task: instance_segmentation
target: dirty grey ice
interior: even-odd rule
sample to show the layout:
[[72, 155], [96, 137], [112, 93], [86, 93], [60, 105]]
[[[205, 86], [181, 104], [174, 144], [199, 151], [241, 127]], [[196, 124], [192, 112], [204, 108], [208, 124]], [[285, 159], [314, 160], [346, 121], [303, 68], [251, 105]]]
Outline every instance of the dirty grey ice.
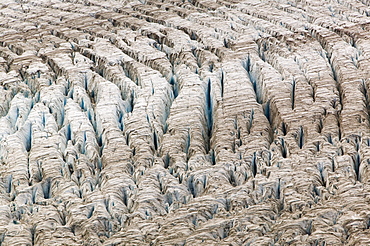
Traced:
[[309, 0], [212, 0], [208, 1], [192, 0], [0, 0], [0, 246], [29, 245], [95, 245], [183, 245], [189, 246], [206, 245], [260, 245], [279, 246], [370, 245], [370, 0], [329, 1]]

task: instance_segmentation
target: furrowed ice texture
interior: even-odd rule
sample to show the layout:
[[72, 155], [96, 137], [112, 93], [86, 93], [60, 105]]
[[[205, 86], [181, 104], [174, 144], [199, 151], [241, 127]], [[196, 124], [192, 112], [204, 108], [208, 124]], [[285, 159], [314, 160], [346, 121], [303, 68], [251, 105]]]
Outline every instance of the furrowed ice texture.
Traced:
[[216, 0], [209, 1], [157, 0], [135, 1], [109, 0], [2, 0], [0, 4], [0, 246], [29, 245], [149, 245], [370, 245], [370, 1], [310, 1]]

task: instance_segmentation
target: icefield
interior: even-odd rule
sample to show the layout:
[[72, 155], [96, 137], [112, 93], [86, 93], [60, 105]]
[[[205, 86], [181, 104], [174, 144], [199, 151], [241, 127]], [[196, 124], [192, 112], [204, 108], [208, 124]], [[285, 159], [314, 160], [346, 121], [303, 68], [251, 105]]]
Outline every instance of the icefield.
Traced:
[[153, 246], [259, 246], [286, 246], [370, 245], [370, 0], [206, 0], [0, 0], [0, 246], [76, 246], [80, 245], [103, 246], [134, 245]]

